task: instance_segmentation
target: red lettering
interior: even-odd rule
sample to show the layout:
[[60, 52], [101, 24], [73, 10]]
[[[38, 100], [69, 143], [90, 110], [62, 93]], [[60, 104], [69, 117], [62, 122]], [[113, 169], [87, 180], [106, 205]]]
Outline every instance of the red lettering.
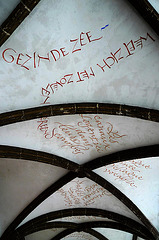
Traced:
[[[122, 59], [124, 57], [121, 57], [121, 48], [117, 50], [114, 54], [111, 52], [111, 56], [112, 54], [114, 61], [115, 59], [118, 64], [118, 61]], [[116, 54], [119, 53], [118, 59], [116, 58]]]
[[[63, 86], [66, 82], [66, 78], [62, 78], [60, 81], [60, 82]], [[64, 80], [64, 81], [63, 82], [63, 80]]]
[[[126, 57], [133, 55], [135, 53], [130, 53], [134, 51], [135, 51], [135, 46], [132, 40], [128, 43], [129, 44], [123, 43], [123, 44], [126, 48], [128, 52], [128, 55]], [[129, 47], [129, 45], [130, 45], [130, 46]]]
[[69, 41], [71, 42], [76, 42], [73, 48], [72, 53], [76, 52], [77, 51], [81, 51], [81, 48], [75, 49], [75, 48], [77, 44], [77, 42], [79, 38], [75, 39]]
[[[46, 89], [42, 88], [42, 95], [45, 96], [46, 96], [50, 95], [50, 91], [47, 90], [47, 87]], [[47, 95], [45, 95], [45, 94], [46, 94]]]
[[3, 59], [8, 63], [12, 63], [14, 61], [14, 57], [12, 55], [8, 55], [11, 57], [11, 61], [7, 61], [5, 57], [5, 52], [9, 50], [11, 50], [16, 53], [16, 51], [15, 50], [11, 48], [8, 48], [4, 50], [2, 54]]
[[146, 169], [151, 167], [149, 166], [151, 165], [146, 165], [145, 167]]
[[[60, 58], [60, 52], [57, 50], [55, 49], [50, 51], [55, 61], [59, 60]], [[53, 52], [55, 51], [58, 55], [58, 58], [55, 56]]]
[[[78, 78], [80, 79], [77, 82], [84, 81], [84, 78], [88, 78], [89, 79], [89, 75], [88, 72], [85, 70], [83, 72], [77, 72]], [[94, 72], [93, 72], [93, 69], [90, 67], [91, 70], [91, 73], [90, 74], [91, 76], [95, 76]], [[82, 75], [82, 78], [81, 77], [80, 75]], [[83, 79], [82, 78], [83, 78]]]
[[82, 38], [82, 34], [86, 34], [83, 32], [81, 32], [80, 37], [80, 45], [83, 46], [87, 44], [88, 43], [83, 43], [82, 45], [82, 40], [84, 40], [84, 38]]
[[42, 119], [41, 121], [37, 121], [37, 122], [41, 122], [40, 123], [37, 129], [40, 129], [40, 131], [43, 131], [44, 128], [47, 128], [48, 130], [47, 123], [48, 120], [44, 120], [44, 122]]
[[20, 58], [20, 55], [25, 56], [21, 53], [20, 53], [17, 58], [16, 64], [19, 65], [22, 65], [20, 64], [19, 64], [19, 60], [23, 60]]
[[67, 56], [69, 53], [70, 52], [65, 53], [66, 51], [62, 49], [65, 49], [65, 46], [64, 48], [60, 48], [61, 51], [63, 56]]
[[143, 177], [141, 176], [137, 178], [140, 180], [143, 180]]
[[52, 134], [50, 134], [47, 132], [45, 133], [45, 137], [46, 139], [50, 139], [53, 138], [54, 134], [54, 128], [52, 131]]
[[97, 66], [99, 66], [102, 70], [104, 72], [105, 72], [104, 68], [107, 66], [109, 68], [111, 68], [106, 62], [103, 58], [103, 61], [105, 65], [104, 66], [100, 66], [98, 63]]
[[27, 54], [25, 55], [30, 59], [28, 59], [20, 66], [26, 68], [28, 70], [30, 69], [24, 65], [25, 63], [29, 61], [32, 57]]
[[40, 60], [41, 59], [48, 60], [50, 63], [49, 54], [50, 53], [47, 53], [48, 57], [43, 57], [38, 54], [39, 59], [38, 62], [38, 66], [39, 68]]
[[72, 78], [73, 74], [66, 74], [68, 75], [64, 75], [64, 77], [70, 76], [70, 77], [67, 82], [67, 84], [74, 82], [69, 80]]
[[90, 31], [86, 33], [89, 43], [90, 42], [96, 41], [101, 39], [102, 37], [103, 39], [103, 36], [99, 38], [95, 39], [89, 39], [93, 36], [88, 34], [91, 32]]
[[[56, 83], [53, 84], [57, 86], [57, 84], [58, 84], [63, 87], [63, 85], [60, 80], [60, 82], [56, 81]], [[58, 88], [58, 87], [57, 88]]]
[[84, 70], [84, 71], [79, 73], [78, 71], [77, 74], [79, 78], [80, 79], [76, 82], [84, 81], [84, 79], [81, 79], [80, 73], [82, 76], [83, 74], [83, 78], [86, 78], [86, 76], [89, 80], [89, 76], [86, 70]]
[[36, 68], [36, 63], [35, 56], [36, 52], [34, 52], [34, 68]]
[[91, 76], [95, 76], [94, 72], [93, 71], [92, 67], [90, 67], [92, 73], [90, 73]]
[[155, 41], [154, 37], [153, 39], [152, 36], [148, 33], [147, 32], [147, 36], [146, 41], [149, 36], [151, 39], [151, 40]]
[[97, 115], [93, 118], [96, 120], [103, 119], [99, 116]]

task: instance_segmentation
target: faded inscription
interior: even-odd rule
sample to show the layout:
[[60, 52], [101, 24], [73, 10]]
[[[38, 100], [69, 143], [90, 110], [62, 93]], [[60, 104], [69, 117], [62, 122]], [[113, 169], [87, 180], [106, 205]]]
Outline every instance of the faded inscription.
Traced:
[[[42, 87], [41, 90], [41, 95], [45, 98], [41, 104], [50, 104], [49, 99], [52, 94], [53, 94], [62, 87], [62, 88], [68, 84], [76, 84], [80, 82], [83, 82], [88, 79], [96, 76], [96, 72], [99, 71], [105, 72], [110, 70], [117, 64], [118, 64], [123, 61], [127, 61], [128, 57], [132, 56], [139, 50], [143, 49], [144, 45], [147, 40], [150, 41], [154, 42], [155, 40], [148, 32], [146, 36], [146, 37], [141, 36], [136, 40], [132, 40], [132, 39], [128, 42], [124, 42], [121, 47], [116, 50], [112, 52], [109, 53], [111, 54], [106, 56], [101, 60], [103, 61], [98, 61], [98, 63], [94, 66], [86, 66], [86, 69], [79, 70], [76, 72], [70, 72], [64, 75], [59, 79], [56, 80], [58, 81], [53, 82], [50, 80], [46, 87]], [[96, 40], [99, 40], [103, 37], [100, 38]]]
[[61, 148], [66, 148], [71, 150], [73, 154], [83, 154], [87, 151], [91, 149], [95, 149], [99, 153], [105, 152], [113, 146], [111, 145], [118, 144], [120, 140], [127, 136], [124, 134], [122, 134], [114, 128], [113, 124], [102, 119], [102, 116], [97, 115], [93, 116], [80, 114], [80, 119], [75, 125], [67, 124], [59, 122], [55, 122], [56, 127], [51, 128], [49, 125], [48, 118], [41, 118], [38, 122], [38, 127], [36, 128], [42, 132], [45, 139], [55, 139], [61, 143]]
[[74, 184], [73, 186], [68, 188], [65, 191], [65, 188], [62, 188], [57, 191], [63, 198], [66, 206], [72, 207], [77, 205], [88, 206], [94, 203], [104, 196], [109, 196], [112, 194], [110, 193], [102, 187], [96, 183], [94, 183], [88, 186], [84, 186], [86, 185], [84, 184], [88, 182], [88, 180], [82, 180], [84, 181], [79, 180], [75, 180], [71, 182], [75, 183]]
[[151, 166], [149, 165], [143, 164], [145, 163], [141, 160], [132, 160], [130, 161], [122, 162], [113, 164], [106, 166], [104, 172], [110, 175], [112, 175], [115, 181], [122, 181], [128, 184], [129, 186], [138, 188], [137, 187], [137, 185], [139, 181], [143, 181], [144, 179], [141, 172], [146, 171], [151, 169]]

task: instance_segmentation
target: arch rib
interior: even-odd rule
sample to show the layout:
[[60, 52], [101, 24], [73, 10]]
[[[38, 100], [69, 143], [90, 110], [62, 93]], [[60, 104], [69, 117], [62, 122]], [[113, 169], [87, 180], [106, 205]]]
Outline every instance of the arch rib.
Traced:
[[3, 145], [0, 145], [0, 158], [7, 158], [24, 160], [28, 160], [38, 162], [40, 162], [56, 166], [66, 169], [71, 171], [78, 172], [79, 166], [79, 165], [65, 158], [55, 155], [40, 151], [33, 150], [29, 149], [16, 147]]
[[92, 170], [102, 167], [107, 165], [125, 161], [136, 159], [146, 158], [153, 157], [158, 157], [159, 155], [159, 144], [155, 144], [157, 145], [152, 145], [146, 146], [130, 149], [125, 150], [102, 156], [102, 157], [97, 158], [88, 162], [84, 164], [84, 168], [85, 167]]
[[88, 233], [93, 236], [100, 240], [110, 240], [108, 239], [96, 231], [92, 229], [77, 229], [79, 230], [75, 229], [77, 230], [72, 229], [69, 229], [65, 230], [58, 234], [54, 237], [49, 240], [58, 240], [62, 239], [67, 236], [72, 234], [73, 233], [78, 232], [76, 231], [80, 232], [84, 232]]
[[86, 177], [95, 182], [107, 190], [111, 193], [118, 199], [123, 203], [136, 215], [152, 234], [155, 238], [156, 240], [159, 236], [159, 234], [157, 230], [150, 222], [146, 217], [134, 203], [125, 195], [113, 185], [105, 179], [101, 177], [95, 173], [90, 170], [86, 169], [85, 170]]
[[40, 204], [46, 199], [60, 188], [64, 186], [66, 184], [72, 180], [76, 177], [76, 174], [72, 172], [70, 172], [63, 177], [58, 180], [45, 190], [28, 205], [13, 221], [5, 231], [2, 236], [1, 239], [1, 240], [5, 240], [7, 239], [9, 240], [12, 235], [13, 232], [24, 219]]
[[11, 35], [22, 22], [30, 13], [33, 9], [40, 1], [41, 0], [28, 0], [30, 1], [25, 0], [21, 1], [18, 2], [20, 2], [8, 17], [2, 24], [0, 27], [0, 46], [4, 45], [3, 44]]
[[[82, 174], [82, 177], [86, 176], [87, 177], [93, 181], [97, 183], [103, 187], [110, 192], [122, 202], [140, 219], [155, 237], [157, 236], [158, 238], [158, 233], [157, 231], [151, 224], [148, 220], [143, 214], [129, 198], [128, 198], [116, 188], [111, 184], [107, 181], [91, 171], [84, 167], [77, 164], [77, 168], [73, 169], [75, 172], [72, 179], [72, 177], [71, 176], [71, 180], [78, 176], [78, 175], [81, 170]], [[55, 192], [55, 186], [57, 186], [53, 184], [53, 191], [49, 192], [49, 195], [44, 191], [46, 195], [46, 196], [43, 197], [43, 200], [47, 198], [47, 197], [51, 195], [51, 193]], [[21, 223], [19, 222], [15, 227], [15, 222], [13, 221], [14, 225], [13, 223], [14, 228], [10, 228], [12, 229], [12, 231]], [[3, 240], [4, 238], [3, 237], [8, 231], [7, 229], [2, 237]], [[56, 190], [58, 190], [57, 187]], [[18, 218], [19, 220], [18, 216], [16, 219]], [[32, 210], [34, 209], [33, 207]], [[68, 182], [67, 180], [66, 182]], [[25, 210], [24, 211], [25, 213]], [[11, 225], [12, 227], [12, 224]]]
[[159, 111], [151, 109], [133, 106], [116, 104], [100, 103], [75, 103], [71, 104], [62, 104], [45, 106], [26, 109], [13, 111], [0, 114], [0, 126], [2, 126], [14, 123], [19, 122], [36, 119], [38, 118], [45, 117], [64, 115], [85, 114], [101, 114], [116, 115], [129, 117], [138, 118], [151, 121], [159, 122]]
[[[114, 221], [118, 222], [119, 223], [109, 222], [104, 222], [96, 221], [88, 223], [88, 222], [84, 225], [90, 228], [101, 227], [109, 227], [113, 228], [113, 227], [120, 230], [127, 231], [130, 233], [140, 235], [138, 236], [146, 238], [147, 235], [147, 237], [152, 240], [154, 238], [153, 237], [145, 227], [139, 223], [129, 218], [119, 214], [109, 211], [100, 209], [88, 208], [74, 208], [72, 209], [65, 209], [58, 211], [47, 213], [29, 221], [16, 229], [16, 231], [24, 235], [27, 233], [27, 235], [32, 233], [31, 232], [27, 232], [32, 228], [36, 230], [38, 226], [45, 226], [45, 224], [51, 221], [56, 220], [59, 218], [78, 216], [89, 216], [107, 218]], [[62, 224], [59, 226], [64, 228], [69, 226], [70, 222], [66, 227], [65, 222], [53, 222], [51, 227], [55, 227], [56, 228], [58, 224]], [[56, 226], [52, 225], [57, 224]]]

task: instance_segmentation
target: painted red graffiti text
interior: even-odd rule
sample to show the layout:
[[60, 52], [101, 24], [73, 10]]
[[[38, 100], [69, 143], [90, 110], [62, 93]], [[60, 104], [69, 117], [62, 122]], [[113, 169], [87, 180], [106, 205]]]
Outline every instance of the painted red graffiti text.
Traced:
[[2, 53], [2, 57], [5, 62], [10, 63], [14, 63], [19, 66], [27, 70], [30, 70], [31, 66], [29, 65], [31, 64], [33, 69], [34, 68], [40, 67], [42, 61], [53, 62], [55, 62], [59, 60], [59, 59], [68, 55], [71, 53], [72, 54], [76, 52], [81, 51], [84, 46], [92, 42], [100, 40], [103, 37], [95, 38], [92, 36], [90, 31], [89, 31], [85, 33], [83, 32], [81, 32], [78, 38], [75, 38], [68, 41], [72, 44], [69, 50], [69, 51], [65, 48], [67, 47], [62, 47], [58, 49], [53, 49], [48, 52], [47, 52], [45, 56], [40, 55], [40, 54], [35, 52], [31, 54], [25, 53], [18, 53], [15, 49], [11, 48], [9, 48], [5, 49]]
[[127, 43], [123, 43], [123, 46], [115, 51], [116, 52], [110, 52], [110, 56], [107, 57], [102, 60], [104, 62], [96, 65], [103, 71], [104, 73], [105, 71], [105, 69], [111, 69], [114, 64], [118, 64], [122, 59], [132, 56], [135, 52], [138, 47], [143, 48], [143, 45], [144, 41], [147, 41], [149, 37], [152, 41], [155, 41], [153, 37], [148, 33], [147, 32], [147, 37], [141, 37], [135, 41], [132, 40]]
[[91, 66], [89, 70], [84, 70], [77, 72], [76, 73], [76, 74], [71, 73], [64, 75], [61, 79], [57, 81], [52, 83], [48, 83], [46, 87], [42, 87], [41, 90], [41, 95], [46, 98], [45, 99], [42, 103], [43, 104], [47, 104], [51, 103], [47, 101], [49, 100], [51, 94], [54, 94], [57, 90], [65, 85], [72, 83], [77, 83], [85, 81], [85, 79], [89, 79], [92, 76], [96, 77], [92, 67]]

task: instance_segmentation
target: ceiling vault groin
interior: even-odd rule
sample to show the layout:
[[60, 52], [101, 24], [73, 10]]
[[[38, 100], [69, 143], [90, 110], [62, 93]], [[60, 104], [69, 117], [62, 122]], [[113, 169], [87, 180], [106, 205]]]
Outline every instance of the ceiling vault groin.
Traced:
[[145, 108], [134, 106], [116, 104], [100, 103], [72, 103], [70, 104], [65, 104], [51, 105], [45, 106], [26, 109], [19, 110], [3, 113], [0, 114], [0, 126], [2, 126], [10, 124], [24, 121], [31, 120], [43, 117], [47, 117], [65, 115], [86, 114], [103, 114], [112, 115], [123, 116], [142, 119], [157, 122], [159, 122], [159, 110], [157, 110]]
[[[134, 233], [143, 238], [144, 237], [145, 238], [152, 239], [153, 237], [145, 227], [139, 223], [127, 217], [110, 211], [98, 209], [90, 208], [74, 208], [70, 209], [65, 209], [58, 211], [47, 213], [33, 219], [22, 225], [15, 230], [15, 232], [21, 235], [28, 235], [32, 233], [29, 231], [36, 231], [42, 227], [48, 222], [53, 220], [57, 220], [59, 218], [77, 216], [93, 216], [107, 218], [117, 222], [106, 222], [96, 221], [88, 223], [89, 227], [90, 228], [103, 227], [107, 227], [129, 232], [130, 233], [134, 234]], [[58, 223], [55, 227], [67, 228], [70, 226], [65, 226], [66, 222], [51, 222], [54, 224]], [[50, 228], [53, 228], [53, 225], [51, 225]]]
[[151, 240], [152, 238], [152, 236], [147, 237], [144, 233], [140, 233], [139, 231], [135, 230], [134, 226], [132, 225], [133, 228], [129, 227], [117, 222], [113, 222], [107, 221], [106, 222], [102, 221], [95, 221], [91, 222], [78, 223], [68, 222], [46, 222], [42, 224], [34, 225], [30, 228], [26, 229], [26, 228], [20, 231], [17, 229], [14, 234], [15, 238], [15, 239], [19, 240], [19, 236], [26, 236], [34, 233], [40, 231], [48, 229], [57, 228], [64, 228], [68, 229], [73, 230], [73, 232], [85, 231], [87, 228], [87, 230], [91, 230], [93, 228], [107, 228], [114, 229], [126, 232], [131, 234], [135, 234], [141, 237], [142, 238]]
[[31, 12], [34, 8], [40, 1], [41, 0], [21, 0], [20, 2], [8, 17], [2, 24], [0, 27], [0, 46], [2, 46], [5, 41], [9, 38], [16, 29], [23, 21]]
[[[118, 222], [122, 219], [121, 223], [95, 222], [78, 224], [72, 223], [62, 223], [67, 229], [49, 240], [57, 240], [76, 232], [85, 232], [101, 240], [109, 240], [104, 236], [90, 227], [95, 227], [99, 224], [100, 227], [105, 224], [114, 226], [115, 229], [119, 228], [123, 228], [133, 234], [132, 240], [137, 240], [137, 237], [140, 236], [146, 239], [159, 239], [159, 234], [144, 215], [132, 201], [105, 179], [91, 171], [98, 168], [110, 164], [135, 159], [159, 156], [158, 145], [153, 145], [133, 149], [129, 149], [94, 159], [87, 163], [82, 165], [77, 164], [67, 159], [47, 153], [28, 149], [6, 146], [0, 146], [0, 157], [40, 162], [64, 168], [70, 171], [70, 172], [58, 180], [46, 189], [27, 206], [16, 218], [9, 226], [1, 237], [1, 240], [11, 239], [24, 240], [24, 232], [20, 233], [18, 229], [22, 229], [25, 224], [15, 230], [22, 221], [40, 204], [59, 189], [77, 177], [81, 178], [85, 177], [97, 183], [110, 192], [126, 206], [143, 222], [145, 226], [139, 225], [131, 225], [131, 218], [130, 221], [130, 226], [126, 226], [125, 217], [121, 218], [118, 217]], [[4, 126], [9, 124], [36, 119], [41, 117], [60, 116], [78, 114], [104, 114], [137, 118], [150, 121], [159, 122], [159, 110], [149, 109], [140, 107], [117, 104], [91, 103], [72, 103], [70, 104], [63, 104], [19, 110], [3, 113], [0, 114], [0, 126]], [[0, 46], [2, 46], [6, 41], [40, 1], [41, 0], [21, 0], [20, 2], [7, 19], [3, 23], [0, 27]], [[159, 36], [159, 15], [147, 0], [126, 0], [130, 2], [150, 25]], [[35, 223], [36, 230], [28, 226], [28, 231], [38, 230], [38, 228], [45, 229], [59, 223], [52, 223], [44, 222], [40, 215], [37, 225]], [[64, 211], [70, 211], [70, 217], [77, 209], [68, 209], [59, 211], [59, 216], [64, 218]], [[88, 214], [89, 209], [83, 209], [82, 216]], [[101, 210], [98, 209], [96, 214], [101, 217]], [[95, 213], [96, 209], [93, 209], [91, 214]], [[11, 235], [16, 232], [15, 236]], [[124, 221], [125, 225], [121, 225]], [[70, 225], [71, 229], [67, 225]]]
[[[134, 203], [119, 190], [105, 179], [101, 177], [97, 174], [93, 172], [88, 168], [85, 167], [85, 164], [81, 165], [79, 165], [75, 163], [72, 164], [72, 162], [66, 159], [64, 160], [62, 157], [62, 161], [66, 162], [67, 164], [62, 163], [62, 165], [60, 165], [60, 157], [58, 157], [58, 161], [55, 161], [56, 165], [70, 170], [71, 168], [71, 172], [67, 174], [63, 177], [57, 181], [51, 186], [43, 192], [28, 205], [17, 217], [10, 225], [6, 230], [2, 236], [2, 240], [6, 239], [6, 235], [9, 238], [12, 234], [15, 229], [25, 218], [31, 212], [41, 203], [47, 198], [59, 189], [72, 180], [77, 177], [81, 178], [86, 177], [91, 180], [98, 184], [104, 188], [111, 193], [133, 212], [142, 222], [152, 234], [155, 238], [156, 239], [159, 235], [158, 231], [156, 230], [145, 216]], [[25, 156], [25, 152], [26, 153], [26, 157], [32, 160], [34, 157], [38, 156], [38, 161], [40, 158], [40, 154], [39, 150], [37, 156], [37, 151], [33, 150], [23, 149], [23, 152], [20, 148], [5, 146], [1, 146], [1, 151], [0, 149], [1, 157], [7, 157], [7, 155], [11, 158], [17, 156], [18, 156], [18, 160]], [[42, 151], [42, 155], [41, 157], [42, 159], [44, 155], [45, 162], [46, 164], [46, 160], [49, 154], [49, 159], [51, 156], [51, 154], [43, 153]], [[9, 152], [9, 147], [11, 150], [11, 155]], [[55, 155], [53, 155], [53, 158], [55, 158]], [[51, 164], [54, 164], [52, 160]], [[89, 164], [91, 163], [90, 161]]]

